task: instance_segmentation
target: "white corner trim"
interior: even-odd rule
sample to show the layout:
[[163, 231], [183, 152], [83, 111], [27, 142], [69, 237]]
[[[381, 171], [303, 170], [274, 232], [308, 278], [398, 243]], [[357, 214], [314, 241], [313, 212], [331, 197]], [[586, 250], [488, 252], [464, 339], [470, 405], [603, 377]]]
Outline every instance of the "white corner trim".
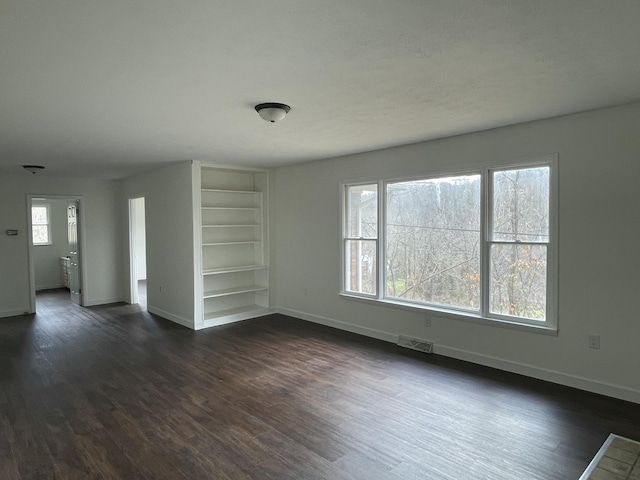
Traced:
[[[640, 404], [640, 391], [617, 385], [568, 374], [508, 360], [459, 349], [436, 343], [434, 345], [434, 353], [440, 355], [465, 361], [557, 384]], [[359, 326], [329, 318], [279, 307], [274, 309], [275, 312], [312, 322], [389, 342], [396, 343], [398, 336], [387, 332]]]
[[359, 326], [326, 317], [314, 315], [290, 309], [276, 307], [273, 309], [275, 313], [279, 313], [312, 322], [369, 337], [393, 343], [397, 342], [398, 336], [384, 331]]
[[173, 322], [181, 325], [194, 330], [194, 321], [165, 311], [161, 309], [155, 307], [151, 305], [147, 305], [147, 312], [157, 315]]

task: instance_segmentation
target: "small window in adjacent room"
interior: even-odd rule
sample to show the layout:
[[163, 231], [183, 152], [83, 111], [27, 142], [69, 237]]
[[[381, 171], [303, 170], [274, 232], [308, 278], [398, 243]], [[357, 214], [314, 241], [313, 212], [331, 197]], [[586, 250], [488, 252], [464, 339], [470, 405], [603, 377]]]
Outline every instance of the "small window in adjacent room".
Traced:
[[34, 204], [32, 207], [32, 231], [33, 245], [51, 245], [50, 204]]

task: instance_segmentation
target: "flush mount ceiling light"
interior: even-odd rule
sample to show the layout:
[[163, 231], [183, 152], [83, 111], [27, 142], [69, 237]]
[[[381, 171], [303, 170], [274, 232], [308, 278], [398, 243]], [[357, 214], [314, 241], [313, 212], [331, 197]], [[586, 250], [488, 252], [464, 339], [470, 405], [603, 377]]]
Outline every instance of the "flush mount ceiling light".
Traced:
[[23, 169], [35, 175], [37, 172], [41, 172], [46, 167], [39, 165], [23, 165]]
[[290, 106], [280, 103], [262, 103], [255, 106], [255, 109], [263, 120], [274, 123], [283, 119], [290, 110]]

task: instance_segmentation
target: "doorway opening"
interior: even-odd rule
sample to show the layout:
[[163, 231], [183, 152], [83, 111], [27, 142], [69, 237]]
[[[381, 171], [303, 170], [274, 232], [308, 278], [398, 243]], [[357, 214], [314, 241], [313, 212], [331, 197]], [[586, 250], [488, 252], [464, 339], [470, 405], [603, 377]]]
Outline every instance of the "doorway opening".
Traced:
[[83, 223], [81, 219], [81, 197], [61, 195], [47, 195], [43, 196], [27, 195], [28, 217], [28, 241], [30, 285], [30, 313], [36, 313], [36, 293], [55, 293], [58, 300], [65, 299], [80, 306], [84, 305], [83, 295], [85, 278], [82, 259]]
[[130, 286], [130, 296], [132, 304], [139, 304], [142, 309], [146, 309], [147, 305], [147, 292], [146, 283], [147, 277], [146, 254], [146, 231], [145, 208], [145, 197], [129, 198], [129, 218]]

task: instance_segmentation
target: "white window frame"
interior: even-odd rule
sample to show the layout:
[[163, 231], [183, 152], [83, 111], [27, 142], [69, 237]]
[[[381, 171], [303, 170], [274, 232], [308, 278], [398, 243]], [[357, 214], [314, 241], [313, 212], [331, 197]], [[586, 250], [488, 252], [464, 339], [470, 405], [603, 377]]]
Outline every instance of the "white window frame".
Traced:
[[[444, 318], [461, 320], [490, 325], [556, 335], [558, 330], [558, 175], [558, 154], [552, 154], [515, 161], [499, 162], [466, 168], [437, 171], [418, 176], [395, 178], [382, 178], [341, 183], [340, 188], [342, 218], [341, 243], [340, 295], [350, 299], [365, 301], [434, 315]], [[387, 200], [387, 184], [398, 182], [463, 175], [477, 175], [481, 175], [481, 197], [480, 240], [482, 244], [480, 252], [480, 272], [481, 276], [480, 297], [480, 311], [474, 311], [449, 307], [443, 307], [395, 298], [385, 297], [387, 234], [386, 210]], [[544, 321], [493, 313], [489, 312], [490, 264], [490, 249], [493, 242], [491, 229], [492, 201], [492, 172], [549, 166], [549, 242], [536, 242], [547, 247], [546, 309]], [[378, 184], [378, 223], [376, 245], [378, 257], [376, 266], [377, 290], [375, 296], [346, 290], [346, 248], [347, 240], [352, 239], [347, 236], [347, 221], [348, 217], [346, 193], [349, 186]]]
[[[52, 232], [51, 209], [51, 203], [37, 203], [33, 202], [31, 206], [30, 215], [31, 213], [32, 244], [35, 246], [47, 246], [53, 244], [52, 239]], [[35, 238], [33, 234], [33, 228], [36, 226], [47, 226], [47, 234], [48, 242], [36, 242]], [[33, 223], [33, 208], [37, 208], [43, 207], [46, 209], [47, 223]]]
[[[342, 189], [343, 192], [341, 196], [342, 206], [342, 240], [341, 244], [342, 256], [341, 254], [342, 261], [341, 276], [342, 274], [341, 291], [348, 295], [354, 295], [360, 297], [372, 299], [377, 299], [380, 294], [380, 284], [381, 280], [380, 275], [379, 261], [381, 257], [380, 227], [382, 217], [381, 213], [380, 192], [381, 187], [380, 182], [375, 181], [373, 182], [361, 182], [345, 184]], [[376, 293], [372, 294], [356, 292], [346, 289], [347, 265], [346, 259], [347, 249], [346, 245], [350, 241], [370, 241], [375, 243], [377, 259], [376, 260]], [[349, 221], [348, 211], [349, 205], [346, 193], [349, 187], [367, 186], [365, 185], [377, 185], [377, 224], [376, 229], [377, 233], [377, 237], [354, 237], [347, 234], [348, 230], [348, 219]]]

